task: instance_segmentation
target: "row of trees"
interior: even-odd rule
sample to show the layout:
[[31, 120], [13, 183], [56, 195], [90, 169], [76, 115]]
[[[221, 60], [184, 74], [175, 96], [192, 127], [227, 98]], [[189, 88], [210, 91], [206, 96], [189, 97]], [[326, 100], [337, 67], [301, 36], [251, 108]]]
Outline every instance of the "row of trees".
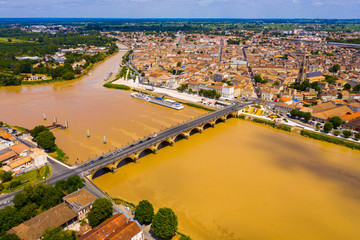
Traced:
[[[335, 117], [331, 117], [328, 122], [325, 123], [323, 128], [324, 132], [328, 133], [334, 129], [337, 129], [343, 123], [342, 119], [338, 116], [333, 116]], [[341, 132], [338, 130], [334, 130], [333, 133], [335, 136], [339, 136], [341, 134], [346, 138], [348, 138], [352, 136], [354, 134], [349, 130], [344, 130]], [[354, 139], [360, 139], [360, 133], [356, 133], [354, 137], [356, 138]]]
[[10, 75], [0, 74], [0, 86], [14, 86], [21, 85], [21, 79], [16, 77], [17, 76]]
[[154, 209], [151, 203], [147, 200], [143, 200], [136, 206], [135, 213], [135, 218], [139, 223], [144, 224], [151, 224], [151, 229], [155, 235], [164, 239], [171, 239], [175, 234], [178, 228], [178, 221], [177, 217], [173, 211], [169, 208], [160, 208], [156, 214], [154, 214]]
[[208, 90], [200, 89], [199, 91], [199, 95], [202, 96], [215, 99], [219, 99], [221, 96], [221, 94], [217, 93], [216, 90], [212, 89], [214, 90]]
[[295, 83], [291, 85], [290, 84], [290, 88], [292, 88], [296, 89], [300, 91], [304, 91], [308, 88], [311, 88], [317, 90], [315, 91], [319, 91], [321, 90], [320, 87], [319, 87], [317, 82], [314, 82], [310, 84], [308, 81], [304, 81], [301, 83]]
[[296, 117], [300, 119], [303, 118], [304, 118], [304, 119], [307, 123], [311, 118], [312, 117], [310, 112], [305, 112], [307, 113], [297, 110], [298, 109], [293, 109], [290, 111], [291, 117], [296, 118]]

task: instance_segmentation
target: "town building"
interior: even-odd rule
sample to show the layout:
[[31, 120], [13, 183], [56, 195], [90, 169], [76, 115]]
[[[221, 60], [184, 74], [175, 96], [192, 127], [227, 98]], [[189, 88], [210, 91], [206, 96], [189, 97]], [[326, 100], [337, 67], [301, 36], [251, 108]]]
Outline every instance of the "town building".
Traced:
[[143, 240], [144, 238], [143, 231], [140, 224], [136, 221], [130, 221], [126, 215], [122, 213], [116, 213], [110, 218], [106, 220], [102, 223], [88, 232], [78, 238], [78, 240]]

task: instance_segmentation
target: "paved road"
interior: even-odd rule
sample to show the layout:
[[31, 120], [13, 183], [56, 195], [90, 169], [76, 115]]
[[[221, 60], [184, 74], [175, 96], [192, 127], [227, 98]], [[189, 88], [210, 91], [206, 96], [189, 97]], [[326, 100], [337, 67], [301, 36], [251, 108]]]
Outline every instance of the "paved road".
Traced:
[[[242, 104], [238, 103], [225, 108], [200, 117], [196, 119], [183, 123], [171, 128], [165, 130], [157, 134], [158, 135], [149, 139], [143, 139], [135, 144], [129, 145], [119, 150], [114, 151], [109, 153], [100, 160], [98, 159], [92, 159], [88, 162], [73, 169], [66, 168], [64, 167], [62, 168], [52, 160], [49, 160], [50, 164], [54, 165], [56, 167], [56, 171], [54, 173], [49, 179], [45, 180], [45, 183], [50, 184], [54, 184], [60, 180], [64, 180], [74, 175], [90, 174], [94, 169], [99, 169], [119, 159], [125, 158], [136, 152], [143, 150], [150, 146], [163, 141], [168, 138], [176, 135], [184, 131], [186, 131], [204, 123], [211, 121], [222, 116], [243, 108], [253, 103], [246, 103]], [[11, 193], [11, 194], [0, 196], [0, 202], [12, 199], [15, 193]]]

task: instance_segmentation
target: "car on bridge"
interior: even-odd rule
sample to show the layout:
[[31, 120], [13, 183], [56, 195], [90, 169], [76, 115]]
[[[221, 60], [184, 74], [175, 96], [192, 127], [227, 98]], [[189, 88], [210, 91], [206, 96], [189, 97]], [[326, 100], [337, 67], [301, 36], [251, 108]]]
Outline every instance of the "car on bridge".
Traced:
[[97, 159], [100, 160], [104, 158], [105, 157], [101, 156]]
[[128, 147], [131, 148], [135, 146], [136, 145], [132, 144]]
[[117, 149], [117, 153], [119, 153], [123, 151], [123, 149], [119, 149], [118, 151]]
[[95, 163], [94, 162], [94, 160], [92, 160], [88, 163], [91, 164]]

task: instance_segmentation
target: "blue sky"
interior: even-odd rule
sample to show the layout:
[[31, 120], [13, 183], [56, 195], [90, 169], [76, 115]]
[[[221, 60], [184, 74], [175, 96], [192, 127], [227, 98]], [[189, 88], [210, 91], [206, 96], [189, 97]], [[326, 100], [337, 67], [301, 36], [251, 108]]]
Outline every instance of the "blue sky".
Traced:
[[360, 0], [0, 0], [0, 17], [6, 18], [29, 17], [77, 17], [100, 18], [355, 18], [360, 19]]

